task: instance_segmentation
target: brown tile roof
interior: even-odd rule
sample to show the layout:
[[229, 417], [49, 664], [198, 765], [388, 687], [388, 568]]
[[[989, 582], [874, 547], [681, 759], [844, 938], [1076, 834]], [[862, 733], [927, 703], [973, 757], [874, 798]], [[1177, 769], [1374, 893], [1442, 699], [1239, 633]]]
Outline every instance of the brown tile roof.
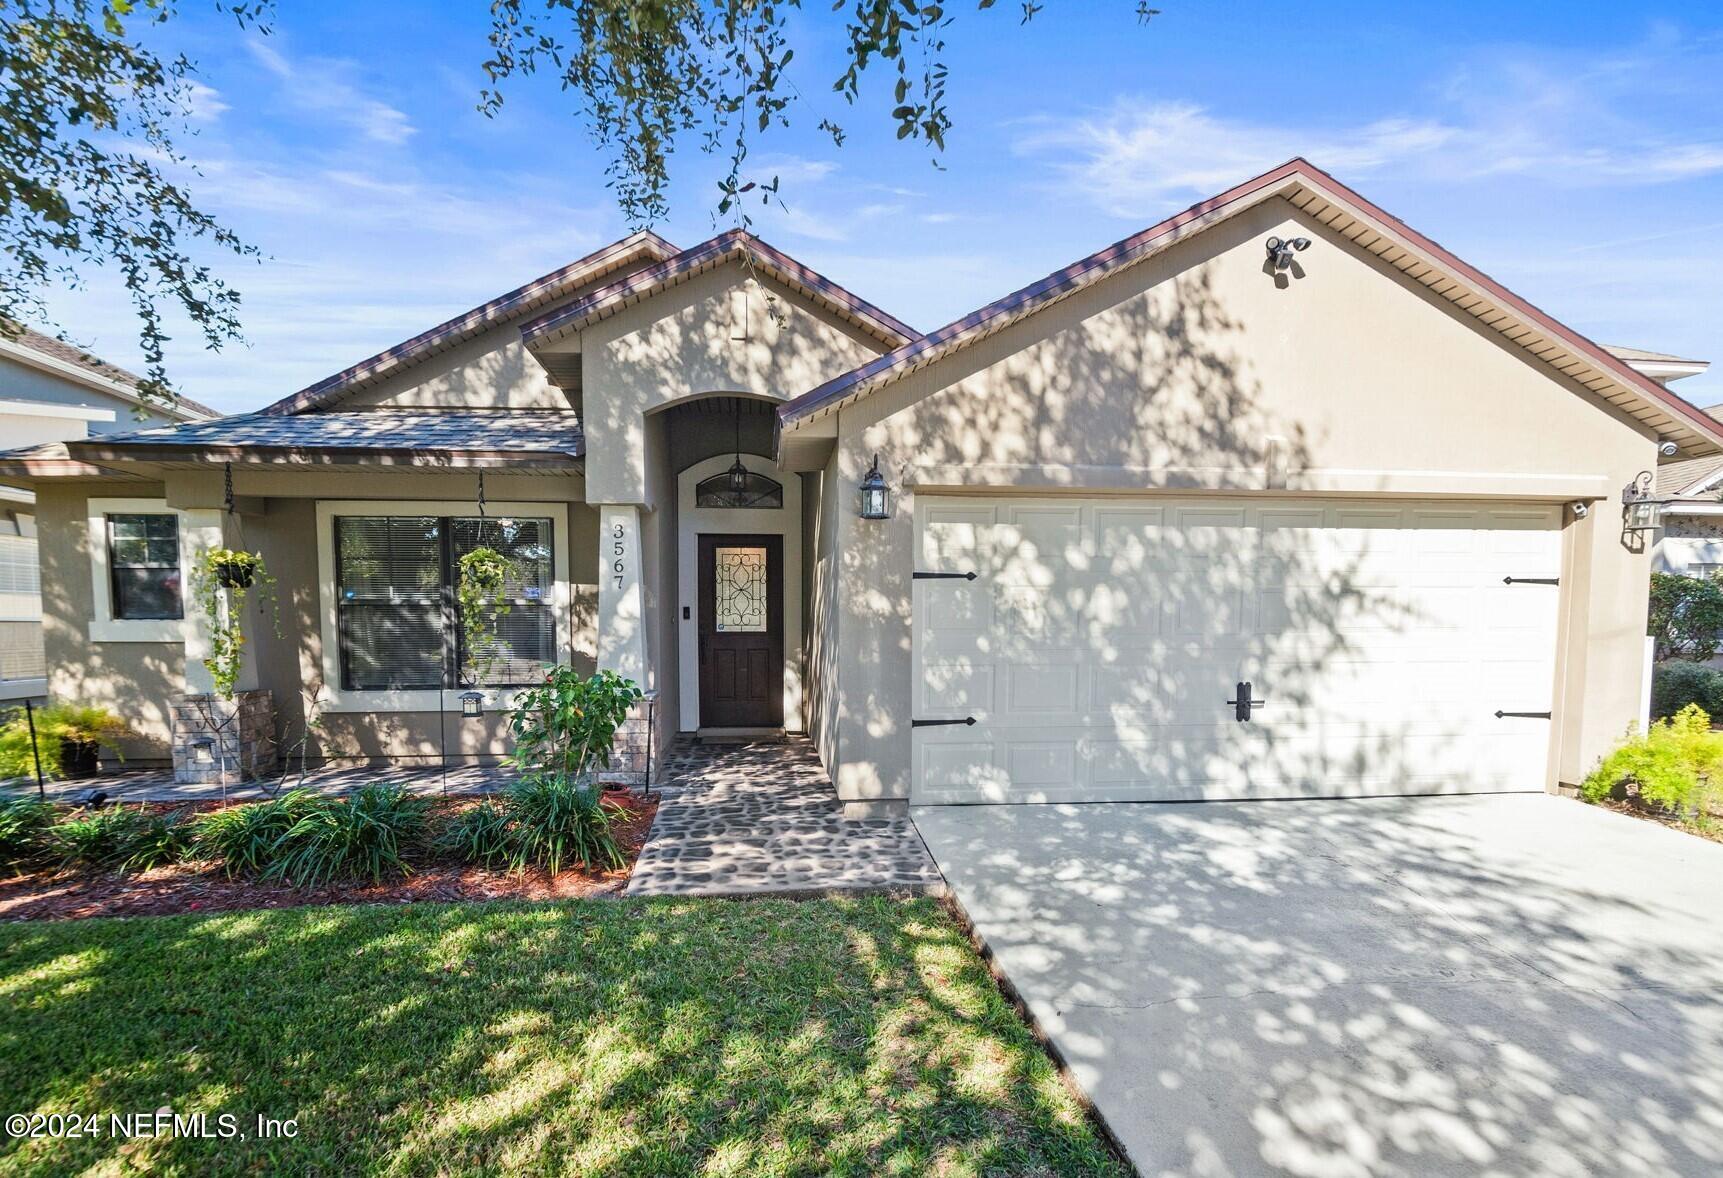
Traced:
[[357, 386], [432, 356], [511, 318], [517, 318], [571, 290], [641, 258], [662, 259], [676, 254], [676, 247], [653, 232], [642, 231], [619, 240], [313, 384], [260, 410], [266, 414], [294, 414], [325, 406]]
[[[18, 346], [70, 365], [132, 390], [135, 396], [143, 381], [143, 377], [99, 358], [76, 345], [18, 324], [15, 328], [16, 334], [0, 330], [0, 340], [9, 340]], [[208, 417], [220, 416], [217, 410], [184, 396], [177, 396], [175, 408], [180, 412]], [[160, 406], [164, 412], [175, 412], [167, 406]]]
[[808, 296], [892, 348], [919, 337], [913, 328], [744, 230], [731, 230], [521, 325], [522, 338], [530, 345], [545, 342], [594, 323], [638, 301], [732, 259], [750, 257], [753, 264], [779, 282]]
[[1262, 200], [1279, 195], [1339, 228], [1346, 228], [1347, 235], [1453, 301], [1469, 293], [1477, 296], [1468, 307], [1476, 315], [1495, 307], [1503, 312], [1489, 324], [1513, 335], [1528, 349], [1535, 348], [1550, 364], [1655, 429], [1675, 433], [1684, 449], [1702, 454], [1723, 451], [1723, 431], [1715, 421], [1589, 339], [1573, 331], [1302, 158], [1296, 158], [1091, 255], [779, 406], [780, 428], [790, 428], [869, 393], [979, 341]]

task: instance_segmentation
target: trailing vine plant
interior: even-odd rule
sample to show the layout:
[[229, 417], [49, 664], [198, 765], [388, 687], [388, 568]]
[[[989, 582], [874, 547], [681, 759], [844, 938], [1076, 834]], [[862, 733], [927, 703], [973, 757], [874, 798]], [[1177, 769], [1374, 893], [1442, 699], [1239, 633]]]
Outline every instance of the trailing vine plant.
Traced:
[[211, 634], [211, 655], [202, 660], [211, 677], [216, 696], [231, 700], [242, 665], [246, 640], [243, 625], [245, 603], [251, 593], [256, 592], [260, 609], [268, 603], [279, 636], [279, 612], [275, 578], [269, 574], [260, 554], [217, 546], [203, 553], [194, 570], [193, 579], [197, 602], [208, 620]]
[[493, 651], [500, 620], [511, 612], [512, 606], [505, 593], [509, 581], [520, 579], [521, 571], [518, 562], [489, 547], [480, 545], [458, 557], [457, 605], [462, 634], [463, 660], [469, 683], [478, 687], [488, 678], [496, 661]]

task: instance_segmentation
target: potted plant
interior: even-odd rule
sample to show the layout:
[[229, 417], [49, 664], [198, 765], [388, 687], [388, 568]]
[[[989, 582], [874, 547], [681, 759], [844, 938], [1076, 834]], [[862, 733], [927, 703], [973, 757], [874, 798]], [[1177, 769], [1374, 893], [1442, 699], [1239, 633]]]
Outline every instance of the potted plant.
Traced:
[[[14, 710], [0, 727], [0, 777], [34, 777], [38, 756], [44, 776], [84, 780], [97, 775], [101, 747], [131, 733], [126, 721], [102, 706], [64, 702], [34, 710], [33, 717], [27, 717], [22, 709]], [[34, 748], [31, 739], [32, 719], [35, 733]]]
[[231, 700], [242, 665], [246, 639], [243, 627], [244, 605], [254, 588], [260, 595], [260, 607], [265, 600], [270, 604], [279, 633], [278, 605], [275, 592], [275, 579], [270, 575], [260, 554], [218, 546], [203, 553], [194, 570], [194, 582], [198, 601], [209, 622], [211, 633], [211, 655], [202, 661], [211, 674], [215, 695]]
[[489, 652], [495, 644], [498, 622], [512, 610], [506, 595], [507, 584], [520, 578], [520, 567], [515, 561], [489, 546], [479, 546], [461, 555], [458, 560], [459, 572], [456, 594], [462, 635], [462, 654], [469, 683], [479, 687], [488, 676], [495, 659]]

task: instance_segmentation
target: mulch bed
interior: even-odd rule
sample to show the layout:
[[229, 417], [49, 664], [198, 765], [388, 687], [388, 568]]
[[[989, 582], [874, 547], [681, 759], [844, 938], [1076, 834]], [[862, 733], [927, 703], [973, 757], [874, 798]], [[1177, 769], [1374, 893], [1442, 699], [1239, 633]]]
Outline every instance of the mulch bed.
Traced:
[[[622, 893], [650, 828], [658, 799], [611, 795], [628, 812], [612, 827], [627, 859], [624, 868], [602, 873], [569, 868], [554, 878], [537, 869], [518, 875], [503, 870], [434, 861], [415, 867], [410, 875], [378, 884], [351, 881], [309, 888], [226, 876], [219, 866], [182, 864], [133, 875], [86, 871], [42, 872], [0, 880], [0, 922], [217, 912], [319, 905], [502, 900], [552, 900], [616, 896]], [[441, 816], [473, 805], [475, 799], [437, 800], [433, 813]]]
[[1637, 801], [1612, 798], [1604, 798], [1595, 803], [1609, 810], [1632, 817], [1657, 823], [1682, 832], [1715, 842], [1723, 843], [1723, 825], [1715, 815], [1704, 825], [1682, 821], [1666, 812], [1641, 804]]

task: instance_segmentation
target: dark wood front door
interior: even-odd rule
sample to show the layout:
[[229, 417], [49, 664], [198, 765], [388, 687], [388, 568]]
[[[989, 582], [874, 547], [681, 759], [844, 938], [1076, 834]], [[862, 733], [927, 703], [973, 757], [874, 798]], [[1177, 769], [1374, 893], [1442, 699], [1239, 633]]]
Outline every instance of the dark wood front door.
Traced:
[[698, 553], [700, 712], [701, 727], [782, 727], [784, 691], [782, 537], [774, 535], [700, 535]]

